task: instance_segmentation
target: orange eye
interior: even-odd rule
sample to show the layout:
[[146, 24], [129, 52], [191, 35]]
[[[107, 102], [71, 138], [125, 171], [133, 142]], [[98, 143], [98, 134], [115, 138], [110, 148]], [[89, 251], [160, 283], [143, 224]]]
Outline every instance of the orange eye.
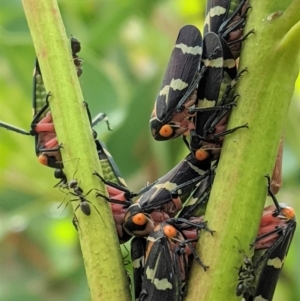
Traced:
[[165, 235], [170, 238], [176, 237], [177, 233], [177, 231], [174, 227], [170, 225], [166, 225], [163, 230]]
[[198, 149], [195, 153], [195, 158], [200, 161], [202, 161], [208, 158], [209, 154], [208, 152], [202, 149]]
[[291, 219], [295, 218], [295, 210], [291, 207], [286, 207], [282, 209], [282, 213], [286, 218]]
[[160, 136], [165, 137], [169, 137], [173, 134], [173, 130], [171, 126], [169, 125], [164, 125], [164, 127], [163, 125], [159, 131]]
[[40, 155], [39, 155], [38, 159], [39, 163], [47, 166], [48, 164], [48, 157], [46, 155], [42, 154]]
[[143, 213], [139, 213], [133, 216], [135, 217], [132, 218], [132, 222], [137, 225], [145, 225], [147, 223], [147, 219], [145, 215]]

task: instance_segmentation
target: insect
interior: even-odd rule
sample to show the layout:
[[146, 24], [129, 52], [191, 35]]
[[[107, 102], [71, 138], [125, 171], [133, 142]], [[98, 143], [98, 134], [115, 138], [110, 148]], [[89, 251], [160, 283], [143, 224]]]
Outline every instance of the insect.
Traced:
[[[15, 127], [0, 121], [0, 126], [18, 133], [24, 135], [28, 135], [35, 136], [35, 152], [39, 159], [40, 163], [46, 164], [50, 167], [55, 168], [61, 168], [61, 159], [59, 151], [60, 147], [57, 142], [58, 141], [54, 142], [55, 138], [54, 127], [52, 120], [51, 114], [47, 114], [45, 117], [41, 118], [41, 117], [48, 107], [48, 100], [51, 95], [49, 92], [46, 97], [46, 105], [35, 115], [31, 124], [31, 130], [27, 132], [27, 131]], [[56, 146], [52, 148], [53, 144], [53, 141]], [[44, 152], [44, 156], [39, 156]]]
[[[199, 98], [196, 107], [192, 111], [197, 112], [193, 120], [195, 125], [194, 129], [190, 131], [190, 140], [189, 144], [184, 138], [186, 144], [197, 159], [202, 160], [209, 158], [213, 161], [219, 157], [224, 136], [234, 132], [239, 129], [244, 128], [248, 128], [247, 124], [240, 125], [231, 129], [227, 129], [227, 124], [230, 112], [232, 107], [236, 106], [236, 95], [231, 96], [232, 89], [239, 78], [246, 70], [242, 70], [230, 84], [226, 85], [225, 92], [223, 89], [217, 90], [209, 89], [205, 89], [204, 94], [200, 91], [201, 86], [199, 84]], [[213, 85], [213, 75], [206, 80], [212, 84], [205, 85], [209, 87]]]
[[[161, 89], [160, 93], [155, 103], [155, 106], [150, 119], [150, 126], [153, 137], [157, 140], [165, 140], [177, 137], [186, 133], [195, 127], [190, 119], [196, 114], [192, 107], [197, 103], [197, 88], [204, 87], [207, 85], [200, 83], [207, 78], [207, 70], [210, 68], [215, 75], [213, 79], [215, 83], [207, 89], [211, 88], [218, 91], [218, 87], [222, 81], [223, 65], [225, 65], [227, 71], [233, 78], [236, 73], [236, 68], [234, 60], [232, 65], [223, 62], [222, 42], [216, 34], [211, 32], [206, 34], [203, 43], [204, 47], [202, 55], [202, 38], [200, 32], [194, 26], [188, 25], [181, 29], [171, 56]], [[201, 53], [194, 55], [176, 51], [177, 44], [182, 45], [186, 48], [186, 44], [191, 45], [195, 48], [201, 42]], [[184, 83], [183, 88], [174, 85], [175, 81], [181, 84]], [[208, 108], [209, 111], [214, 110], [220, 110], [220, 108]], [[199, 38], [190, 39], [192, 31], [194, 36]], [[201, 108], [202, 111], [206, 111], [206, 108]], [[198, 66], [194, 65], [197, 61]]]
[[[205, 125], [216, 110], [220, 112], [227, 111], [231, 107], [220, 107], [217, 103], [223, 78], [223, 66], [224, 64], [222, 42], [215, 33], [211, 32], [205, 35], [203, 49], [203, 64], [205, 64], [207, 69], [205, 75], [199, 84], [197, 96], [197, 101], [194, 108], [190, 108], [190, 114], [194, 113], [193, 121], [194, 125], [194, 128], [190, 130], [190, 144], [187, 141], [184, 135], [183, 137], [185, 142], [196, 158], [199, 160], [200, 158], [198, 150], [203, 141], [207, 139], [204, 132]], [[210, 59], [211, 53], [215, 53], [215, 56]], [[201, 155], [201, 159], [203, 159], [202, 154]]]
[[105, 180], [115, 183], [124, 187], [127, 187], [125, 180], [122, 177], [118, 167], [112, 156], [109, 152], [104, 143], [100, 140], [96, 139], [95, 142], [99, 160], [104, 174], [105, 174]]
[[[145, 262], [143, 274], [142, 288], [138, 299], [139, 301], [158, 300], [182, 300], [186, 293], [186, 284], [188, 280], [188, 270], [191, 263], [192, 257], [206, 270], [208, 267], [204, 265], [196, 253], [192, 242], [197, 241], [200, 228], [213, 233], [207, 226], [206, 222], [203, 222], [202, 219], [194, 220], [193, 222], [182, 219], [170, 219], [157, 225], [147, 238], [147, 242], [145, 254]], [[184, 234], [184, 230], [193, 230], [193, 238], [187, 238]]]
[[217, 162], [216, 162], [212, 165], [210, 174], [205, 178], [198, 184], [193, 192], [187, 200], [184, 205], [178, 216], [178, 217], [186, 219], [190, 219], [192, 217], [199, 216], [197, 217], [204, 215], [206, 211], [206, 207], [209, 199], [211, 190], [215, 175], [217, 166]]
[[[107, 150], [103, 142], [97, 139], [97, 132], [93, 129], [93, 136], [95, 140], [96, 147], [99, 159], [101, 164], [103, 169], [107, 168], [107, 164], [110, 164], [119, 178], [120, 184], [125, 184], [124, 180], [121, 176], [117, 166], [114, 161], [112, 157]], [[83, 102], [86, 109], [90, 123], [92, 128], [96, 125], [103, 120], [106, 122], [108, 130], [112, 130], [108, 119], [105, 113], [100, 113], [95, 116], [93, 120], [91, 119], [91, 115], [87, 102]], [[63, 170], [63, 165], [61, 163], [60, 168], [56, 168], [54, 175], [55, 178], [61, 180], [53, 187], [68, 187], [68, 181], [66, 176]], [[44, 165], [49, 166], [49, 161], [52, 157], [46, 153], [50, 151], [46, 148], [45, 151], [40, 154], [38, 158], [39, 162]], [[55, 132], [52, 140], [48, 141], [48, 145], [52, 142], [52, 147], [57, 147], [58, 143], [57, 138]], [[108, 175], [111, 175], [111, 172], [107, 172]], [[51, 112], [49, 112], [48, 115], [51, 116]], [[53, 122], [51, 117], [49, 121]]]
[[[51, 114], [49, 111], [49, 103], [48, 101], [51, 94], [46, 92], [41, 73], [38, 61], [36, 59], [36, 62], [33, 79], [33, 106], [34, 116], [29, 131], [24, 130], [0, 121], [0, 126], [23, 135], [30, 135], [35, 137], [35, 151], [40, 163], [53, 168], [62, 168], [61, 158], [59, 150], [61, 146], [57, 142], [54, 126]], [[80, 45], [79, 41], [72, 37], [71, 42], [71, 46], [75, 67], [81, 67], [82, 63], [82, 60], [78, 58], [77, 54], [80, 50]], [[79, 71], [78, 76], [82, 73]]]
[[77, 200], [81, 202], [79, 204], [74, 211], [75, 212], [80, 206], [81, 211], [86, 215], [89, 216], [91, 213], [90, 205], [90, 201], [87, 200], [86, 197], [92, 190], [90, 190], [85, 196], [81, 187], [79, 187], [77, 180], [73, 179], [74, 180], [70, 180], [68, 185], [70, 190], [71, 188], [73, 191], [74, 192], [69, 192], [73, 195], [78, 197], [78, 199], [70, 200], [69, 202]]
[[135, 300], [139, 297], [142, 290], [143, 276], [144, 272], [146, 244], [146, 239], [142, 237], [134, 237], [131, 241], [131, 255], [133, 270], [133, 274], [134, 290]]
[[185, 143], [198, 160], [202, 160], [210, 157], [212, 161], [218, 158], [221, 150], [223, 137], [241, 128], [247, 128], [247, 123], [232, 129], [226, 130], [229, 114], [232, 107], [236, 105], [235, 99], [238, 95], [233, 95], [233, 89], [238, 79], [245, 70], [243, 70], [238, 74], [234, 55], [238, 56], [242, 41], [247, 37], [241, 38], [243, 30], [248, 9], [249, 9], [248, 2], [243, 0], [238, 3], [235, 1], [208, 1], [206, 11], [206, 16], [204, 30], [204, 41], [202, 61], [204, 61], [206, 54], [212, 52], [211, 45], [218, 45], [219, 53], [218, 66], [208, 60], [206, 60], [213, 68], [208, 68], [198, 87], [197, 101], [194, 108], [189, 109], [189, 113], [196, 113], [193, 119], [195, 126], [190, 132], [190, 143], [184, 138]]
[[[241, 39], [249, 6], [247, 1], [223, 1], [211, 1], [207, 2], [204, 30], [205, 35], [204, 40], [208, 33], [213, 33], [217, 35], [219, 40], [215, 37], [212, 42], [206, 44], [219, 43], [220, 53], [220, 57], [223, 61], [218, 68], [208, 68], [207, 72], [198, 87], [198, 100], [195, 106], [190, 112], [197, 112], [194, 118], [195, 129], [191, 130], [190, 145], [190, 149], [200, 161], [209, 157], [213, 160], [218, 158], [222, 144], [222, 137], [240, 128], [246, 128], [247, 124], [226, 131], [227, 123], [231, 108], [236, 105], [235, 99], [238, 95], [233, 95], [233, 89], [238, 79], [245, 70], [237, 74], [237, 68], [233, 51], [236, 50], [236, 45], [239, 44], [239, 51], [242, 40], [246, 38]], [[211, 106], [212, 112], [207, 112], [201, 110], [206, 109]], [[220, 107], [224, 109], [216, 110], [212, 107]], [[205, 50], [202, 55], [205, 56]]]
[[282, 232], [280, 227], [284, 227], [290, 223], [296, 225], [295, 214], [295, 210], [291, 207], [290, 207], [283, 203], [279, 203], [276, 198], [272, 191], [271, 180], [269, 175], [266, 176], [268, 183], [268, 195], [271, 197], [274, 204], [269, 206], [264, 209], [264, 212], [261, 221], [258, 236], [253, 244], [255, 245], [255, 249], [260, 249], [268, 247], [275, 241], [271, 240], [278, 237], [278, 233]]
[[252, 287], [256, 277], [255, 272], [255, 268], [251, 258], [247, 256], [245, 252], [241, 249], [244, 254], [243, 257], [243, 263], [238, 270], [238, 283], [236, 289], [236, 296], [240, 296], [244, 295], [250, 291], [251, 287]]
[[[104, 173], [106, 178], [103, 178], [98, 172], [94, 171], [93, 175], [97, 176], [102, 182], [106, 184], [106, 187], [109, 197], [97, 192], [97, 195], [105, 199], [110, 203], [119, 239], [121, 243], [126, 242], [131, 236], [131, 234], [125, 231], [123, 226], [124, 222], [124, 216], [128, 213], [128, 209], [133, 203], [132, 199], [137, 196], [141, 195], [151, 188], [155, 183], [153, 183], [145, 187], [136, 193], [129, 190], [126, 185], [124, 185], [121, 183], [116, 183], [116, 181], [108, 180], [108, 176]], [[110, 171], [109, 174], [114, 174], [115, 172]]]
[[228, 0], [208, 0], [206, 8], [206, 15], [204, 25], [204, 35], [208, 32], [214, 32], [218, 34], [220, 38], [226, 42], [226, 46], [229, 47], [230, 51], [232, 54], [232, 58], [236, 59], [239, 57], [242, 43], [246, 38], [249, 34], [253, 33], [253, 30], [244, 36], [243, 37], [243, 32], [245, 25], [248, 10], [251, 8], [247, 0]]
[[[91, 192], [95, 190], [95, 188], [90, 189], [86, 194], [83, 193], [83, 189], [79, 186], [78, 180], [74, 179], [72, 179], [66, 184], [69, 189], [72, 190], [67, 193], [66, 196], [70, 194], [77, 197], [66, 202], [65, 209], [70, 202], [79, 201], [79, 203], [75, 209], [74, 211], [73, 224], [77, 230], [77, 225], [79, 225], [78, 220], [76, 215], [76, 211], [77, 211], [79, 207], [83, 213], [87, 216], [91, 215], [91, 209], [90, 204], [94, 206], [95, 209], [101, 218], [102, 218], [101, 214], [100, 213], [96, 207], [87, 199], [87, 197]], [[64, 200], [63, 200], [61, 204], [57, 207], [59, 208], [63, 204]], [[75, 175], [77, 171], [77, 168], [76, 170], [73, 177], [74, 178]], [[77, 163], [78, 165], [78, 160]]]
[[[285, 224], [287, 225], [280, 225], [278, 229], [273, 224], [273, 231], [265, 234], [264, 238], [267, 243], [262, 249], [256, 249], [252, 258], [244, 257], [244, 264], [240, 267], [238, 277], [239, 275], [238, 284], [236, 291], [236, 295], [239, 296], [243, 295], [245, 301], [250, 301], [257, 300], [254, 298], [263, 298], [260, 300], [272, 300], [273, 296], [280, 273], [284, 263], [284, 260], [287, 254], [296, 226], [295, 220], [291, 220]], [[274, 206], [271, 207], [276, 210]]]
[[124, 218], [123, 228], [128, 233], [135, 236], [147, 236], [154, 228], [155, 224], [175, 216], [180, 210], [183, 204], [198, 183], [210, 174], [210, 162], [204, 161], [200, 162], [194, 159], [190, 153], [186, 158], [179, 163], [170, 171], [166, 175], [162, 177], [134, 203], [128, 208]]
[[[40, 154], [38, 156], [38, 161], [42, 164], [50, 167], [62, 169], [63, 165], [61, 162], [61, 157], [59, 149], [62, 146], [58, 144], [58, 142], [55, 131], [51, 112], [47, 112], [46, 116], [43, 120], [47, 119], [47, 125], [52, 127], [54, 129], [50, 132], [44, 133], [40, 133], [38, 138], [40, 139], [40, 143], [44, 147], [39, 149]], [[108, 130], [112, 130], [110, 126], [109, 121], [105, 113], [99, 113], [92, 121], [90, 111], [87, 103], [83, 101], [83, 105], [85, 106], [92, 129], [97, 123], [103, 120], [106, 122]], [[93, 136], [95, 140], [97, 137], [97, 132], [94, 130], [92, 130]], [[47, 103], [48, 106], [48, 100]]]
[[79, 58], [77, 54], [79, 53], [81, 49], [81, 45], [79, 41], [76, 38], [72, 37], [71, 36], [70, 42], [71, 40], [71, 45], [72, 55], [75, 67], [76, 67], [77, 76], [80, 77], [82, 73], [83, 72], [81, 67], [83, 63], [83, 60], [80, 58]]
[[[121, 205], [126, 211], [122, 224], [123, 228], [128, 234], [136, 236], [147, 236], [154, 228], [154, 224], [158, 223], [175, 216], [182, 207], [182, 205], [198, 183], [210, 174], [210, 161], [205, 161], [199, 162], [190, 154], [164, 176], [160, 178], [155, 182], [147, 186], [137, 193], [130, 192], [128, 189], [106, 180], [95, 172], [94, 174], [100, 178], [106, 185], [110, 197], [108, 198], [99, 193], [98, 195], [105, 198], [111, 203]], [[136, 196], [140, 196], [137, 202], [133, 203], [131, 199]]]
[[[128, 189], [127, 188], [125, 181], [121, 176], [120, 172], [113, 158], [102, 141], [95, 139], [95, 143], [98, 155], [102, 170], [106, 180], [112, 183], [116, 183], [119, 187], [124, 187], [124, 189]], [[79, 197], [78, 198], [70, 201], [80, 200], [80, 203], [75, 211], [80, 207], [84, 214], [89, 215], [90, 209], [90, 203], [85, 197], [93, 190], [97, 190], [96, 188], [92, 189], [85, 195], [83, 195], [83, 191], [79, 186], [76, 180], [67, 181], [67, 178], [62, 169], [56, 169], [54, 174], [56, 178], [60, 179], [60, 182], [53, 187], [66, 188], [73, 189], [73, 192], [68, 192]], [[124, 232], [122, 227], [122, 223], [126, 210], [123, 205], [111, 203], [111, 208], [113, 215], [117, 232], [119, 237], [120, 243], [124, 243], [129, 240], [131, 236]], [[76, 216], [74, 216], [73, 223], [76, 229], [77, 229], [78, 222]], [[111, 197], [115, 196], [113, 188], [109, 192]], [[92, 123], [94, 123], [96, 118], [95, 117]], [[118, 189], [117, 194], [120, 193]], [[96, 174], [101, 177], [97, 172]]]
[[254, 254], [254, 261], [256, 266], [258, 266], [258, 270], [257, 272], [260, 277], [256, 276], [255, 290], [254, 296], [261, 296], [267, 300], [272, 300], [273, 296], [280, 273], [283, 266], [285, 257], [286, 257], [295, 231], [296, 225], [295, 220], [289, 221], [286, 226], [278, 229], [278, 234], [279, 236], [276, 242], [265, 251], [263, 250], [256, 250]]
[[[131, 193], [128, 189], [125, 181], [122, 177], [117, 165], [113, 158], [107, 149], [104, 143], [99, 140], [95, 140], [96, 145], [99, 159], [103, 173], [106, 178], [103, 178], [96, 172], [93, 173], [105, 181], [114, 185], [114, 184], [119, 188], [117, 189], [112, 186], [107, 185], [107, 190], [110, 198], [116, 199], [119, 198], [120, 203], [115, 203], [111, 202], [110, 204], [116, 228], [120, 243], [124, 243], [129, 240], [131, 236], [124, 231], [122, 226], [124, 217], [126, 210], [125, 200], [131, 200], [132, 197], [134, 197], [134, 193]], [[119, 190], [122, 189], [127, 192], [120, 196], [123, 192]], [[107, 196], [102, 195], [106, 200]], [[96, 194], [99, 196], [100, 194]]]
[[[204, 26], [204, 35], [210, 32], [217, 34], [222, 45], [223, 57], [223, 72], [222, 86], [227, 88], [233, 85], [229, 83], [237, 77], [237, 64], [236, 59], [239, 55], [242, 41], [245, 40], [248, 34], [243, 38], [243, 28], [244, 28], [248, 10], [250, 7], [247, 0], [224, 0], [208, 0], [206, 8], [206, 14]], [[252, 30], [249, 34], [253, 32]]]
[[202, 76], [203, 71], [199, 70], [202, 51], [202, 39], [200, 31], [194, 26], [190, 25], [186, 25], [180, 29], [175, 46], [171, 55], [159, 94], [156, 100], [153, 111], [151, 115], [150, 123], [151, 133], [156, 140], [165, 140], [177, 137], [185, 132], [189, 129], [189, 115], [187, 111], [189, 107], [193, 106], [196, 101], [196, 90], [198, 83]]
[[248, 266], [240, 268], [238, 285], [236, 291], [237, 296], [242, 295], [246, 301], [256, 300], [256, 298], [260, 298], [263, 300], [272, 300], [275, 289], [284, 261], [289, 249], [296, 227], [295, 212], [293, 208], [278, 202], [271, 190], [271, 181], [269, 176], [267, 174], [268, 186], [268, 193], [271, 197], [274, 203], [264, 209], [257, 238], [254, 241], [252, 245], [255, 249], [255, 250], [251, 265], [247, 258]]

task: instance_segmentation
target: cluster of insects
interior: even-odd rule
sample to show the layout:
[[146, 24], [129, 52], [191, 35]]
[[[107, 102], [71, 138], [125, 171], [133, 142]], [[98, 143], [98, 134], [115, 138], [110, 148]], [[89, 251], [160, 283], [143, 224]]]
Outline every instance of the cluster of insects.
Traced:
[[[237, 82], [247, 70], [238, 71], [238, 61], [242, 44], [251, 32], [243, 33], [250, 6], [247, 0], [208, 0], [203, 34], [203, 38], [198, 28], [192, 25], [183, 26], [180, 30], [159, 92], [150, 119], [151, 134], [155, 140], [164, 141], [181, 136], [188, 150], [187, 156], [165, 175], [136, 193], [129, 190], [113, 158], [94, 132], [95, 147], [104, 173], [104, 178], [94, 170], [94, 175], [105, 184], [109, 198], [96, 191], [97, 196], [103, 197], [110, 203], [120, 244], [131, 240], [131, 255], [134, 267], [133, 278], [135, 299], [140, 301], [157, 300], [183, 300], [186, 294], [190, 268], [193, 261], [198, 262], [205, 271], [208, 267], [197, 254], [195, 246], [201, 231], [208, 231], [213, 236], [214, 232], [203, 218], [216, 171], [224, 137], [238, 130], [247, 131], [247, 123], [228, 130], [227, 125], [232, 108], [237, 105], [237, 96], [234, 90]], [[235, 294], [247, 300], [272, 300], [284, 259], [287, 254], [296, 226], [294, 209], [278, 202], [275, 196], [276, 188], [270, 178], [266, 175], [268, 191], [274, 204], [265, 208], [262, 215], [259, 231], [252, 245], [254, 252], [253, 258], [246, 256], [237, 273], [237, 284]], [[34, 115], [29, 132], [0, 121], [0, 126], [24, 135], [31, 135], [35, 137], [35, 151], [40, 163], [55, 169], [54, 176], [59, 180], [58, 187], [68, 188], [73, 201], [79, 201], [74, 213], [73, 223], [77, 230], [79, 225], [76, 215], [78, 208], [88, 217], [94, 209], [100, 214], [88, 199], [89, 194], [93, 189], [84, 193], [78, 180], [72, 179], [68, 181], [64, 173], [60, 150], [61, 146], [58, 142], [48, 103], [51, 94], [46, 92], [37, 60], [34, 76]], [[71, 50], [78, 77], [82, 74], [82, 61], [78, 56], [81, 46], [77, 39], [71, 37]], [[109, 130], [110, 126], [104, 113], [99, 114], [92, 120], [87, 104], [86, 106], [91, 128], [98, 122], [105, 119]], [[277, 162], [276, 171], [282, 162]], [[132, 201], [137, 196], [137, 202]]]

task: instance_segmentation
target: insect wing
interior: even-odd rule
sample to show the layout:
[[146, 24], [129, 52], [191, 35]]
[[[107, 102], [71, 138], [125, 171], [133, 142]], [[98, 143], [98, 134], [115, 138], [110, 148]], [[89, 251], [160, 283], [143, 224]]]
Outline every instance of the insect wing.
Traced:
[[217, 33], [221, 25], [227, 17], [230, 6], [231, 0], [208, 0], [207, 2], [206, 9], [204, 25], [204, 35], [209, 32], [213, 32]]
[[[211, 108], [215, 106], [217, 102], [223, 77], [223, 51], [222, 44], [218, 36], [214, 33], [211, 32], [205, 35], [204, 42], [202, 64], [207, 68], [206, 72], [203, 78], [200, 82], [198, 89], [198, 100], [196, 106], [197, 110], [199, 108], [207, 109], [205, 108]], [[204, 127], [207, 121], [211, 115], [213, 111], [205, 111], [203, 112], [197, 112], [194, 120], [196, 133], [202, 136]], [[191, 145], [193, 148], [193, 141], [191, 141]]]
[[170, 249], [168, 240], [164, 234], [161, 227], [157, 227], [149, 236], [147, 245], [142, 292], [138, 301], [150, 301], [162, 300], [177, 301], [182, 300], [181, 291], [182, 284], [180, 276], [180, 270], [174, 253]]
[[133, 270], [134, 287], [135, 297], [135, 301], [139, 297], [142, 290], [142, 286], [144, 269], [144, 259], [146, 247], [146, 239], [138, 237], [134, 237], [131, 241], [131, 255]]
[[216, 101], [218, 97], [223, 76], [223, 49], [221, 41], [216, 33], [210, 32], [205, 35], [204, 40], [203, 52], [202, 61], [203, 66], [207, 69], [204, 77], [200, 82], [198, 89], [198, 98], [197, 107], [201, 107], [205, 108], [208, 107], [212, 107], [216, 105]]
[[[39, 123], [42, 119], [49, 124], [53, 123], [51, 115], [46, 116], [49, 111], [47, 100], [48, 96], [44, 84], [38, 60], [36, 58], [36, 61], [33, 76], [33, 112], [34, 114], [32, 123], [32, 127]], [[40, 158], [41, 153], [40, 149], [42, 149], [45, 147], [45, 143], [56, 137], [54, 130], [53, 133], [39, 133], [35, 134], [35, 148], [36, 156]], [[57, 162], [57, 158], [61, 156], [56, 151], [52, 156], [49, 152], [45, 157], [47, 158], [46, 165], [52, 168], [60, 168], [61, 164]]]
[[[153, 187], [142, 195], [139, 201], [140, 206], [146, 211], [150, 211], [156, 208], [158, 208], [163, 204], [167, 202], [171, 201], [171, 192], [175, 190], [178, 186], [205, 174], [205, 173], [210, 167], [210, 162], [206, 161], [199, 161], [194, 158], [192, 154], [189, 154], [186, 158], [179, 163], [170, 171], [164, 176], [159, 179]], [[180, 194], [181, 199], [182, 203], [188, 196], [192, 191], [197, 183], [195, 183], [186, 186], [177, 192]]]
[[[33, 104], [32, 102], [34, 116], [39, 113], [46, 104], [45, 100], [46, 100], [47, 93], [44, 84], [39, 64], [39, 63], [37, 59], [36, 60], [33, 77]], [[41, 115], [40, 118], [41, 119], [46, 116], [46, 111], [45, 114]]]
[[250, 6], [247, 0], [230, 0], [232, 1], [224, 0], [209, 0], [207, 4], [206, 11], [206, 15], [204, 27], [204, 35], [208, 32], [214, 32], [218, 34], [221, 39], [224, 39], [230, 48], [230, 50], [235, 59], [239, 57], [241, 48], [241, 44], [243, 40], [243, 32], [247, 15], [247, 12]]
[[190, 154], [163, 177], [158, 180], [155, 184], [140, 197], [138, 201], [130, 206], [125, 214], [123, 227], [125, 231], [131, 235], [140, 236], [147, 236], [154, 228], [154, 223], [158, 223], [175, 216], [194, 189], [196, 185], [210, 174], [210, 161], [208, 160], [200, 161], [194, 158], [192, 154]]
[[105, 180], [113, 182], [120, 185], [124, 187], [127, 187], [125, 180], [122, 177], [118, 167], [116, 163], [103, 142], [99, 140], [95, 140], [98, 155], [103, 172], [105, 176]]
[[[290, 220], [287, 226], [276, 242], [268, 249], [264, 252], [268, 252], [267, 258], [260, 264], [258, 264], [258, 271], [256, 277], [257, 279], [255, 287], [255, 297], [259, 297], [264, 298], [261, 300], [272, 300], [273, 296], [278, 280], [281, 270], [283, 266], [285, 257], [286, 257], [294, 234], [296, 227], [296, 220]], [[260, 250], [257, 250], [254, 255], [259, 254], [260, 256], [264, 256]]]
[[235, 60], [231, 51], [229, 47], [226, 42], [222, 39], [221, 39], [223, 51], [223, 69], [229, 76], [231, 80], [234, 80], [236, 78], [237, 74], [237, 68]]
[[213, 168], [212, 171], [209, 176], [208, 176], [199, 183], [192, 194], [188, 199], [184, 207], [178, 216], [179, 218], [190, 219], [190, 217], [195, 216], [201, 216], [205, 214], [206, 208], [210, 194], [215, 175], [215, 168]]
[[165, 123], [169, 122], [173, 114], [175, 113], [179, 103], [188, 90], [194, 79], [199, 68], [199, 65], [202, 53], [202, 39], [200, 31], [194, 26], [190, 25], [183, 26], [180, 31], [167, 68], [159, 94], [156, 100], [155, 107], [155, 111], [158, 119]]

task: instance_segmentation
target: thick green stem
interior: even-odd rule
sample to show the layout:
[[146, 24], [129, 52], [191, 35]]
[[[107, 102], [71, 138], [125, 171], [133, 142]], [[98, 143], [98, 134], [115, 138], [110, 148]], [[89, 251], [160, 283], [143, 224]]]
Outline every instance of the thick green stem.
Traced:
[[[66, 173], [69, 180], [75, 178], [85, 193], [94, 188], [98, 188], [103, 195], [107, 193], [104, 184], [91, 174], [96, 170], [102, 174], [91, 130], [82, 94], [75, 70], [69, 47], [70, 42], [67, 38], [56, 0], [23, 0], [23, 5], [42, 72], [46, 90], [51, 91], [50, 108], [52, 113], [58, 140], [64, 146], [61, 150]], [[120, 250], [112, 216], [109, 206], [105, 200], [96, 197], [96, 191], [92, 190], [87, 197], [92, 211], [90, 216], [84, 215], [78, 206], [79, 202], [72, 202], [73, 208], [77, 208], [76, 213], [79, 223], [78, 232], [88, 280], [92, 301], [109, 300], [122, 300], [127, 301], [131, 300], [126, 274], [123, 265], [123, 260]], [[76, 195], [71, 197], [76, 200]]]
[[[300, 8], [300, 0], [293, 0], [284, 12], [281, 18], [280, 17], [278, 21], [281, 23], [282, 30], [283, 30], [286, 32], [297, 23], [299, 22]], [[287, 2], [285, 1], [284, 1], [285, 3]]]
[[[216, 231], [213, 237], [207, 233], [202, 234], [196, 249], [204, 263], [211, 266], [206, 273], [197, 263], [193, 265], [186, 301], [197, 301], [241, 300], [234, 295], [238, 277], [236, 268], [242, 264], [243, 257], [239, 252], [240, 246], [235, 236], [239, 239], [244, 250], [248, 251], [248, 246], [256, 236], [266, 196], [266, 183], [265, 174], [272, 174], [281, 134], [284, 127], [289, 105], [294, 89], [294, 83], [299, 71], [299, 44], [294, 45], [291, 41], [296, 39], [296, 35], [290, 30], [297, 30], [296, 20], [299, 16], [299, 8], [293, 11], [288, 8], [288, 13], [292, 21], [290, 26], [283, 28], [281, 20], [286, 14], [274, 14], [274, 6], [284, 3], [287, 7], [289, 1], [268, 1], [252, 0], [245, 32], [255, 28], [255, 34], [251, 36], [245, 41], [240, 63], [240, 71], [247, 66], [248, 70], [239, 81], [236, 93], [240, 94], [237, 108], [233, 109], [228, 128], [232, 128], [248, 122], [249, 129], [242, 129], [226, 137], [213, 188], [207, 208], [206, 215], [210, 228]], [[293, 0], [293, 4], [300, 1]]]

